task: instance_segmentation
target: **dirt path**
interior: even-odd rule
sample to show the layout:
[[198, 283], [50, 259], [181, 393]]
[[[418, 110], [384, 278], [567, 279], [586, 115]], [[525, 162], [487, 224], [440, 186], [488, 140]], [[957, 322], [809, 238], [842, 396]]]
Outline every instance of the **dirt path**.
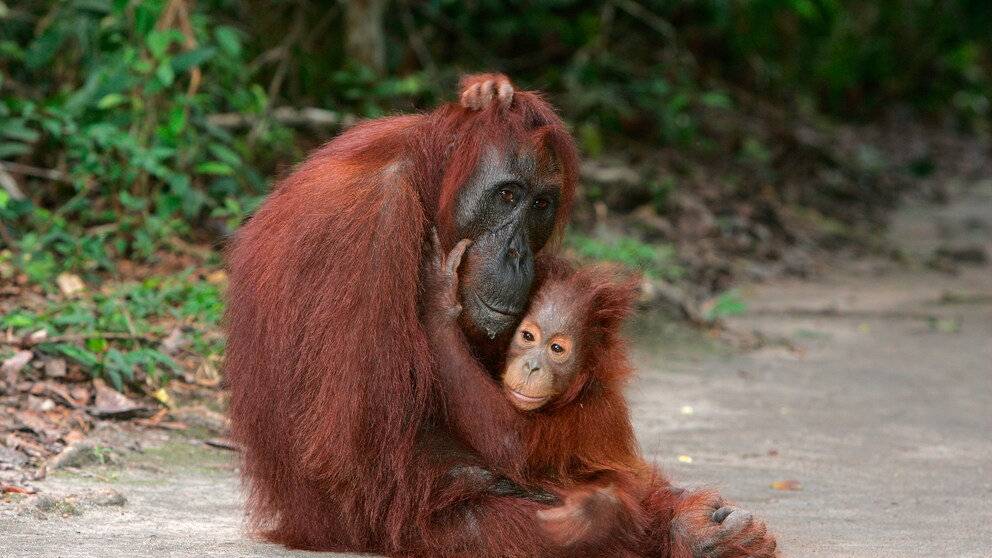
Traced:
[[[786, 556], [875, 557], [992, 557], [992, 270], [988, 267], [961, 268], [956, 276], [920, 268], [895, 270], [892, 265], [859, 261], [831, 271], [817, 282], [779, 282], [745, 289], [749, 314], [730, 321], [736, 331], [756, 330], [795, 345], [772, 344], [751, 353], [666, 361], [663, 354], [645, 356], [641, 385], [631, 393], [645, 451], [658, 455], [678, 480], [711, 482], [764, 517], [778, 534]], [[944, 208], [908, 207], [897, 216], [891, 236], [911, 258], [918, 259], [940, 245], [983, 244], [987, 252], [992, 248], [992, 192], [965, 197]], [[799, 480], [804, 490], [793, 492], [771, 490], [772, 482]], [[692, 456], [692, 465], [673, 461], [673, 453]], [[681, 405], [692, 405], [695, 414], [678, 416]]]
[[[744, 289], [749, 314], [730, 320], [735, 331], [757, 331], [773, 341], [752, 352], [731, 351], [701, 335], [645, 318], [637, 354], [641, 374], [629, 391], [635, 422], [644, 450], [681, 484], [711, 484], [765, 518], [778, 534], [786, 556], [861, 557], [992, 556], [992, 274], [989, 267], [965, 267], [955, 274], [860, 261], [829, 271], [815, 282], [777, 282]], [[39, 484], [47, 499], [0, 504], [0, 557], [204, 556], [310, 556], [251, 541], [242, 534], [239, 497], [230, 454], [205, 447], [195, 439], [175, 439], [156, 432], [142, 439], [143, 453], [120, 447], [118, 465], [92, 464], [70, 473], [58, 472]], [[941, 208], [912, 206], [899, 213], [892, 236], [914, 262], [940, 244], [980, 243], [992, 251], [992, 192], [987, 188]], [[798, 480], [802, 491], [772, 490], [772, 483]]]

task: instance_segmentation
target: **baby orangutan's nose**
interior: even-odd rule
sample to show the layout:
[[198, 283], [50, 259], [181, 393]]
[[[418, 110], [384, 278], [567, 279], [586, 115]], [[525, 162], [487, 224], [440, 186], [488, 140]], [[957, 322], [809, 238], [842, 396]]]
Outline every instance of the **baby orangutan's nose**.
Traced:
[[524, 371], [528, 378], [536, 372], [540, 370], [540, 365], [533, 360], [526, 360], [523, 365]]

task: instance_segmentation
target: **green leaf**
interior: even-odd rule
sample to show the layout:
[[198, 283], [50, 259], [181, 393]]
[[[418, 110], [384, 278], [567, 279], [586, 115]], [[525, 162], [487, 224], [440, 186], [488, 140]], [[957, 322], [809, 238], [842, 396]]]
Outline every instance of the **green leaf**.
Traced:
[[92, 368], [96, 366], [98, 362], [96, 357], [92, 354], [78, 347], [63, 343], [53, 344], [41, 343], [39, 347], [62, 355], [77, 362], [87, 368]]
[[157, 67], [155, 74], [159, 81], [166, 86], [170, 86], [174, 81], [175, 73], [170, 63], [164, 62]]
[[124, 355], [116, 349], [110, 349], [107, 353], [107, 360], [109, 360], [111, 364], [110, 368], [115, 368], [125, 377], [129, 379], [134, 379], [134, 374], [133, 367], [128, 362]]
[[166, 355], [154, 349], [141, 349], [130, 353], [141, 357], [141, 359], [151, 363], [157, 363], [176, 372], [180, 371], [181, 367], [172, 359]]
[[[7, 327], [18, 329], [32, 327], [36, 324], [37, 318], [23, 313], [12, 313], [0, 319], [0, 325]], [[0, 190], [0, 193], [5, 194], [7, 193]]]
[[123, 383], [120, 371], [115, 365], [106, 365], [105, 363], [104, 370], [105, 376], [109, 379], [114, 387], [118, 391], [123, 391]]
[[32, 143], [38, 140], [40, 136], [39, 132], [31, 128], [21, 119], [15, 119], [6, 122], [2, 129], [2, 135], [6, 137], [28, 143]]
[[191, 68], [201, 65], [214, 56], [215, 50], [208, 47], [201, 47], [177, 55], [172, 58], [171, 63], [173, 70], [178, 73], [182, 73], [187, 71]]
[[101, 353], [106, 351], [109, 345], [108, 340], [101, 338], [90, 338], [85, 341], [87, 349], [95, 353]]
[[0, 144], [0, 159], [7, 158], [13, 156], [31, 153], [32, 150], [30, 146], [22, 143], [4, 142]]
[[229, 55], [233, 57], [238, 57], [241, 52], [241, 43], [238, 32], [234, 29], [228, 26], [221, 25], [216, 28], [214, 32], [215, 39], [220, 47]]
[[148, 200], [143, 198], [136, 197], [126, 191], [121, 191], [119, 195], [119, 199], [127, 211], [138, 212], [142, 211], [148, 206]]
[[709, 107], [725, 109], [729, 110], [733, 108], [733, 102], [726, 94], [720, 91], [710, 91], [700, 95], [699, 99], [702, 104]]
[[64, 31], [63, 27], [57, 25], [53, 25], [39, 37], [32, 42], [25, 54], [25, 63], [29, 69], [38, 69], [47, 64], [58, 52], [63, 42], [68, 36]]
[[207, 147], [210, 151], [218, 160], [232, 166], [238, 166], [242, 163], [241, 158], [238, 153], [224, 145], [216, 143], [212, 143]]
[[199, 173], [203, 174], [223, 176], [232, 175], [234, 172], [233, 168], [227, 164], [219, 162], [214, 161], [210, 162], [205, 162], [196, 166], [195, 170]]
[[132, 68], [135, 73], [142, 74], [147, 74], [151, 72], [154, 66], [150, 60], [144, 59], [140, 59], [133, 62]]
[[[6, 209], [9, 203], [10, 197], [8, 193], [4, 190], [0, 190], [0, 210]], [[4, 226], [1, 223], [0, 226]]]
[[177, 39], [177, 34], [175, 30], [170, 29], [166, 30], [155, 30], [149, 33], [146, 39], [146, 45], [154, 58], [159, 59], [163, 58], [172, 42]]
[[103, 110], [107, 109], [126, 103], [128, 99], [123, 94], [117, 93], [110, 93], [99, 100], [97, 104], [97, 108]]

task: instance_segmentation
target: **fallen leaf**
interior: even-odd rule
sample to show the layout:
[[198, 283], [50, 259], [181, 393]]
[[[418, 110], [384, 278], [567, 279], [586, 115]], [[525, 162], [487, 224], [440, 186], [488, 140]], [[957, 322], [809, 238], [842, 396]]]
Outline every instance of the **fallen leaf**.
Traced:
[[164, 388], [160, 388], [149, 394], [154, 398], [167, 407], [171, 408], [174, 407], [174, 402], [171, 396], [168, 391]]
[[62, 273], [56, 278], [56, 282], [61, 292], [66, 296], [70, 296], [85, 289], [85, 285], [82, 280], [78, 275], [66, 273]]
[[0, 379], [4, 380], [7, 386], [13, 386], [17, 381], [18, 376], [22, 369], [33, 359], [34, 355], [33, 351], [23, 350], [17, 352], [12, 356], [4, 360], [2, 365], [0, 365]]
[[93, 408], [89, 409], [90, 413], [96, 416], [111, 418], [128, 418], [135, 415], [150, 413], [150, 408], [134, 401], [123, 394], [109, 387], [102, 380], [96, 379], [92, 381], [96, 392], [96, 396]]
[[43, 342], [47, 338], [48, 334], [47, 329], [40, 329], [26, 336], [24, 340], [26, 345], [34, 345]]
[[[61, 385], [54, 382], [45, 382], [44, 386], [48, 395], [53, 395], [64, 404], [70, 407], [76, 408], [86, 403], [85, 401], [81, 402], [75, 398]], [[88, 391], [86, 394], [86, 398], [88, 401]]]
[[45, 397], [40, 397], [29, 394], [26, 407], [28, 410], [44, 412], [47, 413], [54, 412], [59, 408], [52, 399]]
[[225, 270], [218, 270], [207, 274], [206, 279], [208, 283], [215, 285], [221, 285], [226, 284], [228, 278]]
[[678, 457], [678, 461], [682, 463], [691, 463], [693, 462], [693, 458], [691, 456], [687, 455], [679, 455]]
[[49, 430], [50, 424], [42, 417], [40, 413], [36, 411], [27, 410], [18, 412], [15, 416], [15, 420], [19, 423], [22, 428], [32, 431], [35, 435], [44, 436]]
[[208, 362], [204, 361], [196, 370], [194, 376], [194, 383], [200, 386], [207, 387], [216, 387], [220, 382], [220, 376], [215, 366]]
[[135, 420], [134, 422], [142, 426], [149, 427], [157, 427], [163, 420], [168, 414], [168, 409], [161, 409], [152, 416], [147, 418], [140, 418]]
[[44, 369], [45, 371], [45, 376], [49, 378], [64, 378], [66, 375], [67, 366], [65, 360], [61, 358], [56, 358], [52, 359], [48, 359], [45, 363]]
[[787, 491], [801, 491], [803, 488], [801, 484], [798, 480], [787, 480], [783, 481], [773, 482], [770, 487], [774, 490]]
[[11, 493], [30, 494], [34, 494], [36, 490], [29, 488], [21, 487], [14, 485], [0, 482], [0, 493]]
[[85, 405], [89, 402], [91, 397], [90, 392], [88, 387], [82, 385], [78, 385], [78, 386], [71, 388], [69, 392], [73, 399], [75, 401], [81, 406]]
[[163, 353], [169, 356], [174, 356], [180, 349], [189, 344], [189, 341], [184, 339], [182, 335], [183, 331], [181, 326], [175, 325], [168, 335], [161, 340], [161, 349]]

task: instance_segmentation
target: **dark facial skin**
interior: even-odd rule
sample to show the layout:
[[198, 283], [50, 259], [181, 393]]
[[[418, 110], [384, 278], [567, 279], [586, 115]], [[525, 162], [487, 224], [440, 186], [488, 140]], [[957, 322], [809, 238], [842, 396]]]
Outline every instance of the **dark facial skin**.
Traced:
[[547, 243], [553, 232], [561, 188], [561, 177], [551, 157], [539, 157], [529, 148], [502, 154], [490, 147], [485, 152], [475, 173], [461, 190], [454, 207], [454, 222], [458, 239], [472, 239], [472, 245], [465, 254], [459, 273], [461, 278], [459, 292], [463, 308], [463, 319], [471, 328], [492, 338], [517, 324], [526, 305], [534, 279], [534, 255]]
[[509, 399], [517, 408], [526, 411], [536, 410], [553, 401], [570, 387], [579, 370], [578, 321], [573, 305], [546, 301], [563, 301], [563, 296], [546, 292], [541, 294], [551, 294], [538, 301], [517, 328], [507, 352], [507, 361], [502, 380]]

